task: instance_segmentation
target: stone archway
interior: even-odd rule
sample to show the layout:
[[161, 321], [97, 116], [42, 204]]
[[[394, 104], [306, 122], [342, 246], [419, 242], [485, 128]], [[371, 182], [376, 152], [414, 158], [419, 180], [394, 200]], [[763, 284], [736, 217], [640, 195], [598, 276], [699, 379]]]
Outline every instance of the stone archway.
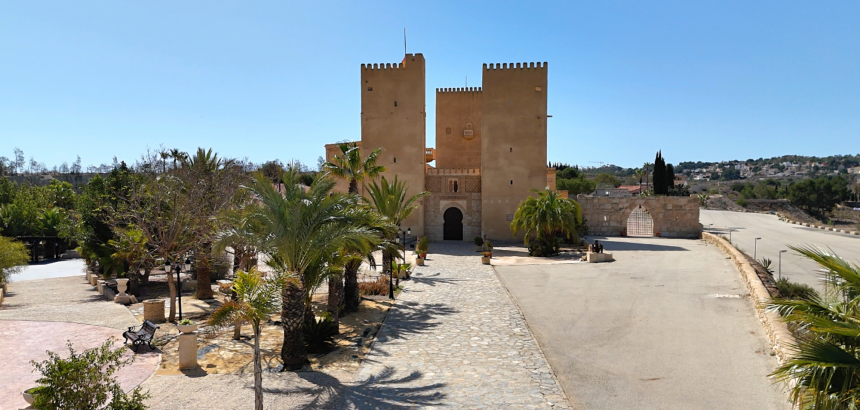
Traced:
[[451, 207], [446, 209], [443, 215], [443, 240], [463, 240], [463, 213], [458, 207]]
[[640, 205], [631, 210], [626, 221], [626, 232], [627, 236], [649, 237], [654, 236], [655, 230], [655, 225], [654, 220], [648, 210]]

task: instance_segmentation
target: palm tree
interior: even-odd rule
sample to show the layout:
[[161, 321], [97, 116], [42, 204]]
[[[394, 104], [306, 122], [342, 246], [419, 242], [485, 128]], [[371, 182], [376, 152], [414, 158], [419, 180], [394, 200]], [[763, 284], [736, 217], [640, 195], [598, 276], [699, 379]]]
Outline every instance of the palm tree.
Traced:
[[378, 158], [382, 151], [381, 147], [372, 151], [366, 158], [362, 160], [358, 146], [354, 143], [344, 143], [338, 144], [342, 154], [333, 156], [332, 161], [324, 163], [322, 167], [335, 177], [345, 179], [349, 182], [349, 193], [354, 194], [358, 194], [358, 189], [359, 183], [363, 183], [367, 179], [373, 179], [383, 172], [387, 170], [384, 166], [377, 165]]
[[[407, 197], [407, 186], [405, 182], [399, 181], [396, 175], [391, 183], [383, 176], [380, 182], [372, 181], [370, 185], [365, 185], [368, 196], [367, 201], [377, 213], [386, 218], [391, 225], [399, 228], [402, 222], [414, 213], [419, 205], [418, 201], [430, 193], [426, 191]], [[391, 262], [398, 245], [392, 249], [391, 245], [395, 245], [398, 234], [396, 229], [388, 232], [384, 232], [382, 237], [389, 245], [382, 250], [382, 264], [385, 274], [391, 274]], [[405, 252], [405, 243], [403, 251]]]
[[643, 181], [644, 177], [647, 183], [647, 173], [648, 172], [643, 169], [636, 169], [633, 175], [639, 179], [639, 186], [640, 196], [641, 194], [641, 184]]
[[511, 225], [514, 237], [522, 230], [524, 234], [524, 244], [529, 247], [530, 254], [534, 256], [547, 256], [558, 252], [558, 236], [561, 235], [570, 240], [578, 242], [577, 227], [582, 221], [580, 205], [574, 200], [559, 196], [558, 192], [547, 188], [544, 191], [534, 189], [530, 191], [539, 195], [536, 197], [530, 196], [518, 206]]
[[777, 380], [787, 383], [790, 388], [790, 396], [796, 408], [807, 410], [815, 409], [842, 410], [856, 409], [860, 403], [860, 266], [850, 264], [831, 252], [809, 247], [790, 247], [792, 250], [817, 263], [821, 267], [822, 277], [830, 293], [821, 296], [815, 295], [799, 300], [775, 299], [768, 305], [768, 309], [782, 314], [783, 320], [803, 331], [794, 347], [795, 355], [771, 374]]
[[645, 162], [643, 165], [643, 169], [645, 173], [646, 191], [650, 188], [648, 179], [650, 168], [650, 167], [654, 165], [653, 163]]
[[[244, 271], [256, 267], [259, 245], [258, 241], [262, 230], [257, 219], [253, 218], [254, 204], [250, 202], [236, 208], [224, 211], [218, 218], [221, 222], [222, 230], [216, 234], [213, 244], [213, 253], [218, 254], [225, 252], [228, 248], [232, 249], [234, 257], [233, 267], [235, 272]], [[236, 321], [234, 328], [233, 340], [239, 340], [241, 336], [241, 321]]]
[[254, 351], [253, 355], [254, 371], [255, 410], [263, 410], [262, 369], [260, 351], [260, 343], [261, 325], [281, 309], [280, 294], [285, 285], [286, 279], [282, 274], [268, 280], [263, 280], [260, 274], [255, 270], [248, 272], [238, 271], [233, 282], [232, 289], [237, 296], [235, 300], [231, 300], [214, 311], [208, 322], [213, 326], [223, 326], [237, 322], [247, 322], [251, 324], [254, 335]]
[[318, 175], [307, 190], [299, 183], [301, 175], [296, 168], [290, 167], [281, 174], [285, 192], [278, 192], [268, 177], [260, 173], [256, 174], [249, 190], [260, 204], [255, 216], [261, 227], [260, 242], [261, 250], [270, 257], [270, 265], [289, 277], [282, 291], [282, 320], [284, 331], [284, 339], [281, 354], [285, 370], [294, 370], [302, 367], [307, 361], [307, 354], [302, 339], [302, 327], [310, 307], [306, 303], [309, 299], [308, 294], [330, 270], [324, 268], [342, 249], [351, 247], [360, 248], [362, 243], [372, 240], [374, 232], [366, 226], [369, 211], [357, 205], [356, 196], [331, 193], [335, 183], [325, 174]]

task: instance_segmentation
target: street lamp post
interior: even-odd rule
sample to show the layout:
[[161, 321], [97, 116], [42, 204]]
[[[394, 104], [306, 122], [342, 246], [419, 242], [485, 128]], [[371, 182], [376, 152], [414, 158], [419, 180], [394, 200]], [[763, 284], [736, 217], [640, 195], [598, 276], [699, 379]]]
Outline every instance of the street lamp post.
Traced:
[[761, 239], [761, 237], [756, 237], [754, 241], [754, 260], [757, 260], [757, 241]]
[[783, 249], [779, 251], [779, 266], [778, 279], [781, 279], [781, 257], [782, 253], [784, 253], [788, 251]]
[[711, 233], [712, 233], [712, 225], [714, 224], [710, 223], [712, 224], [709, 224], [708, 232]]
[[729, 236], [730, 234], [729, 242], [732, 243], [732, 233], [734, 230], [733, 228], [729, 228]]
[[172, 271], [176, 273], [177, 292], [179, 311], [179, 320], [182, 321], [182, 314], [181, 295], [182, 287], [181, 278], [180, 274], [183, 269], [183, 266], [186, 272], [190, 270], [191, 261], [187, 257], [183, 264], [178, 263], [180, 258], [177, 258], [177, 262], [172, 266], [168, 258], [165, 262], [165, 269], [168, 273]]

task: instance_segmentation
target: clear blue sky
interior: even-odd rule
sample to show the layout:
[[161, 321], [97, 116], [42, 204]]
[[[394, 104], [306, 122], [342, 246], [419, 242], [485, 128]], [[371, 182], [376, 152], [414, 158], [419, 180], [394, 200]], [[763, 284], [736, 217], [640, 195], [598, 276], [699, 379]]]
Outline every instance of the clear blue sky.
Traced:
[[860, 1], [785, 1], [475, 2], [253, 2], [5, 1], [0, 4], [0, 155], [11, 157], [15, 146], [49, 166], [82, 157], [84, 165], [137, 158], [147, 147], [212, 147], [222, 155], [256, 161], [295, 158], [314, 165], [324, 143], [360, 138], [359, 64], [401, 61], [403, 50], [402, 30], [407, 27], [408, 51], [424, 53], [427, 61], [428, 146], [434, 146], [435, 88], [463, 86], [467, 75], [471, 86], [479, 86], [482, 63], [549, 61], [549, 160], [590, 165], [589, 160], [638, 167], [661, 148], [667, 161], [744, 159], [791, 154], [824, 155], [860, 153]]

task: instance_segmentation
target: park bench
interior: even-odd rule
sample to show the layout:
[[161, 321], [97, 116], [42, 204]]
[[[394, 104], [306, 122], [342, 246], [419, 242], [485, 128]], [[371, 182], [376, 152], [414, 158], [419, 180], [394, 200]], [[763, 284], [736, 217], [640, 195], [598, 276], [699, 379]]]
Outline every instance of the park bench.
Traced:
[[146, 319], [137, 331], [134, 327], [129, 327], [127, 331], [122, 334], [125, 339], [124, 345], [128, 343], [129, 341], [132, 342], [132, 350], [136, 353], [140, 345], [147, 344], [150, 348], [154, 350], [152, 344], [152, 339], [158, 326]]

